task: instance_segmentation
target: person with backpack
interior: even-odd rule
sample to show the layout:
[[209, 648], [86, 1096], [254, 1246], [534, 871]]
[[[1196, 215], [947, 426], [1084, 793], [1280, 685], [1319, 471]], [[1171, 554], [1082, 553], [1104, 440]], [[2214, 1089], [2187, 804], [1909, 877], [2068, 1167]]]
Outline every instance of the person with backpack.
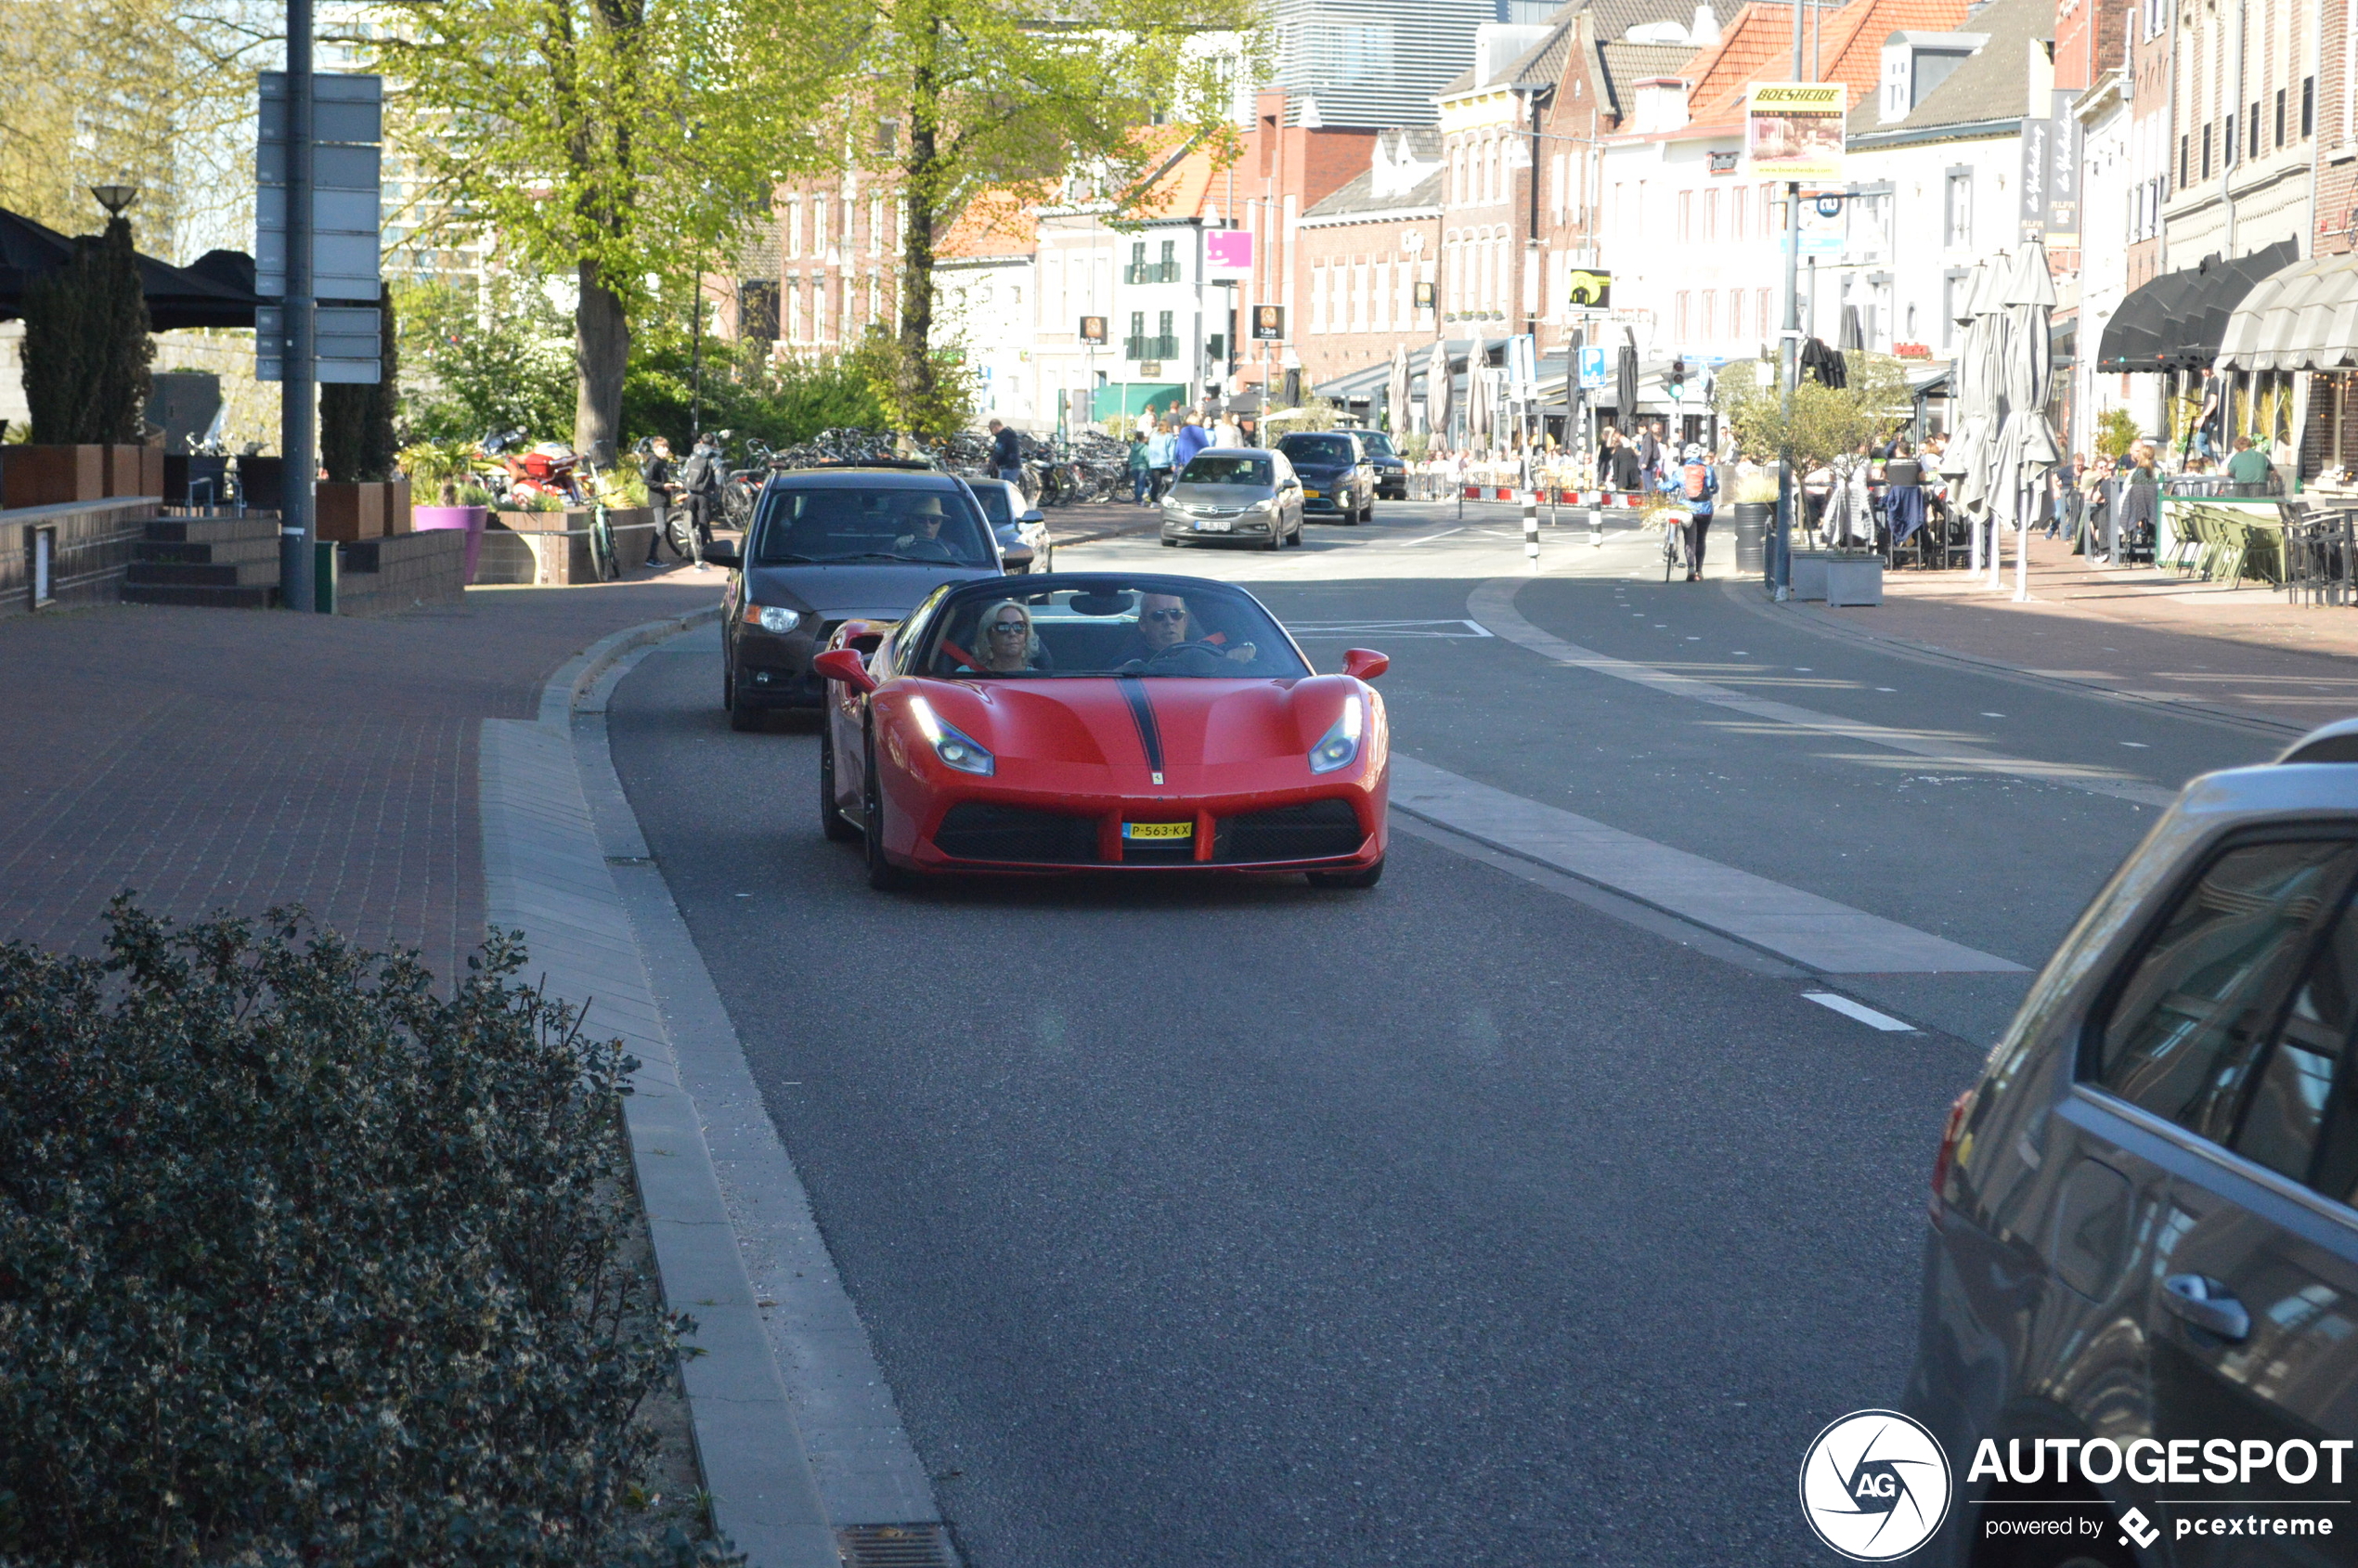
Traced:
[[680, 471], [680, 481], [700, 546], [708, 546], [712, 541], [711, 517], [718, 506], [724, 479], [719, 440], [718, 434], [708, 432], [700, 436], [692, 454]]
[[1691, 515], [1687, 538], [1688, 582], [1701, 580], [1706, 540], [1714, 511], [1714, 499], [1719, 488], [1717, 478], [1700, 444], [1690, 443], [1684, 449], [1679, 486], [1684, 503]]

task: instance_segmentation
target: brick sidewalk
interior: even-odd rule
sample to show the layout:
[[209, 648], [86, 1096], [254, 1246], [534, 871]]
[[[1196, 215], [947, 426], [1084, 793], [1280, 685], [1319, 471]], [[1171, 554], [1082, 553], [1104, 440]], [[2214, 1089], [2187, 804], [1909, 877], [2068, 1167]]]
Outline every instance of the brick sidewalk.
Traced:
[[2264, 586], [2235, 589], [2180, 578], [2149, 566], [2111, 569], [2090, 565], [2061, 542], [2033, 538], [2028, 603], [2013, 603], [2013, 556], [2007, 554], [2003, 590], [1993, 593], [1963, 572], [1890, 571], [1885, 577], [1885, 603], [1879, 608], [1830, 610], [1819, 603], [1802, 611], [1846, 629], [1931, 647], [2151, 699], [2196, 704], [2300, 730], [2358, 712], [2358, 610], [2292, 605], [2280, 591]]
[[484, 900], [475, 784], [478, 720], [486, 717], [534, 718], [541, 681], [562, 662], [609, 631], [712, 603], [724, 575], [688, 568], [634, 581], [578, 589], [471, 589], [461, 605], [369, 619], [127, 605], [0, 621], [0, 723], [11, 740], [0, 752], [0, 797], [12, 806], [0, 831], [0, 937], [95, 953], [103, 907], [114, 892], [131, 887], [149, 909], [181, 918], [302, 901], [321, 920], [369, 947], [413, 946], [437, 976], [449, 976], [482, 936]]

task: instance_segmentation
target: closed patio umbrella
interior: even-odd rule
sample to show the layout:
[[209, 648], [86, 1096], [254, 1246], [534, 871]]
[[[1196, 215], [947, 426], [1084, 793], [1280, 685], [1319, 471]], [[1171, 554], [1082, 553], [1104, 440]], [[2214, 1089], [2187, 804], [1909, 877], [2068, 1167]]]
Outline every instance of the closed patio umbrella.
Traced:
[[2002, 369], [2002, 421], [1992, 462], [1992, 588], [1999, 585], [1996, 527], [2002, 521], [2018, 529], [2015, 600], [2027, 600], [2028, 539], [2060, 455], [2044, 407], [2053, 366], [2051, 327], [2055, 296], [2043, 243], [2035, 240], [2018, 249], [1998, 295], [2009, 349]]
[[1427, 427], [1433, 440], [1444, 447], [1449, 445], [1449, 427], [1453, 410], [1453, 392], [1451, 359], [1445, 342], [1436, 341], [1427, 363], [1425, 395]]
[[1616, 399], [1616, 424], [1621, 433], [1626, 436], [1636, 429], [1639, 377], [1639, 362], [1633, 331], [1625, 329], [1626, 340], [1617, 356], [1615, 382]]
[[1478, 333], [1472, 340], [1467, 356], [1467, 405], [1466, 408], [1467, 446], [1475, 450], [1487, 449], [1494, 418], [1487, 375], [1487, 346], [1483, 337]]
[[1396, 442], [1405, 438], [1410, 433], [1411, 418], [1410, 367], [1406, 342], [1395, 343], [1387, 390], [1387, 408], [1390, 430]]

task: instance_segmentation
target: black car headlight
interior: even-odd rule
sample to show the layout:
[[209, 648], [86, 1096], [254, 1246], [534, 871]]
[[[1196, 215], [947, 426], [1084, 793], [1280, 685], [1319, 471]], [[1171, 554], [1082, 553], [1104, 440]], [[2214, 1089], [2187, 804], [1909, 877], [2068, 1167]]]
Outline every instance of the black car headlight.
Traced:
[[805, 613], [780, 606], [762, 605], [748, 602], [745, 606], [744, 619], [746, 624], [757, 626], [762, 630], [773, 635], [784, 636], [791, 634], [799, 628], [807, 618]]

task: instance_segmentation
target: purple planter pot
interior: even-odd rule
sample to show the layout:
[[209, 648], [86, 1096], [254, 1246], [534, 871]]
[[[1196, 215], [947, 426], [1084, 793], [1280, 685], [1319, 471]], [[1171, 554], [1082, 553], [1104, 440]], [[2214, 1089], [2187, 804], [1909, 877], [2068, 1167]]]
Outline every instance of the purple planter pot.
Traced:
[[412, 527], [417, 531], [464, 529], [467, 534], [465, 545], [465, 581], [472, 586], [475, 580], [488, 509], [481, 506], [419, 506], [412, 507]]

